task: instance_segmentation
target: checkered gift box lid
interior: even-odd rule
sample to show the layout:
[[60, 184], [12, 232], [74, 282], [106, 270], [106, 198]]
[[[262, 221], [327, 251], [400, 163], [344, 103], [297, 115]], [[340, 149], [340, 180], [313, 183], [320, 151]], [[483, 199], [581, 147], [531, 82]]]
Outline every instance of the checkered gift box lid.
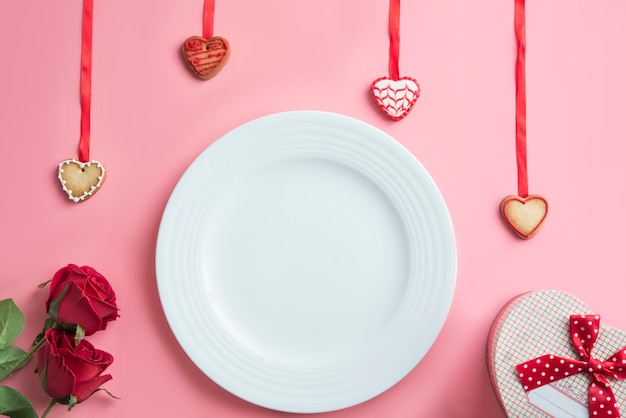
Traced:
[[[523, 294], [515, 298], [505, 305], [496, 318], [489, 334], [487, 360], [492, 385], [507, 416], [519, 418], [534, 417], [578, 418], [589, 417], [589, 388], [591, 381], [590, 374], [583, 372], [557, 380], [533, 390], [526, 392], [516, 370], [516, 366], [547, 354], [580, 360], [580, 356], [573, 345], [570, 333], [570, 315], [590, 315], [595, 313], [583, 302], [574, 296], [564, 292], [552, 290], [546, 290]], [[626, 331], [610, 327], [600, 323], [598, 336], [591, 355], [602, 362], [626, 346]], [[615, 396], [617, 405], [621, 411], [626, 411], [626, 381], [609, 378], [609, 382]]]

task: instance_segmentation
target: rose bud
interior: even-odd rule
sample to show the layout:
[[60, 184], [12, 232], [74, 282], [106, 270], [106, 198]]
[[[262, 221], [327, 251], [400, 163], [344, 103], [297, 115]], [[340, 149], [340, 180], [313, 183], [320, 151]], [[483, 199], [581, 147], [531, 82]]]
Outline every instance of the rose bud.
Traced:
[[88, 266], [79, 267], [71, 264], [58, 270], [53, 277], [48, 298], [45, 305], [47, 311], [54, 321], [62, 325], [79, 325], [84, 331], [84, 335], [91, 335], [97, 331], [105, 329], [109, 321], [115, 320], [118, 316], [118, 308], [116, 304], [116, 295], [108, 281], [94, 269]]
[[48, 329], [45, 335], [45, 343], [37, 350], [38, 360], [37, 370], [39, 374], [42, 387], [56, 402], [72, 406], [85, 400], [95, 392], [103, 384], [113, 378], [110, 374], [101, 375], [113, 361], [113, 356], [106, 352], [94, 348], [92, 344], [85, 340], [76, 343], [74, 334], [65, 333], [57, 329]]

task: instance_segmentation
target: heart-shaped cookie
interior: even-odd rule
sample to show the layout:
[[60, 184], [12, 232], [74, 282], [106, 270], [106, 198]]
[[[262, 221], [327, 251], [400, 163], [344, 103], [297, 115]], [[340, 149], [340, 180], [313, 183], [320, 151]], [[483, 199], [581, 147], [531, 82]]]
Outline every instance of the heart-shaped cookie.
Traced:
[[215, 76], [224, 66], [228, 60], [230, 55], [230, 47], [228, 41], [221, 37], [217, 37], [206, 38], [198, 36], [192, 36], [185, 41], [182, 48], [183, 56], [193, 73], [203, 80], [207, 80]]
[[506, 222], [514, 233], [523, 239], [530, 239], [539, 231], [548, 213], [548, 205], [546, 199], [539, 195], [530, 195], [526, 197], [522, 197], [514, 195], [510, 195], [501, 200], [500, 210]]
[[94, 160], [87, 162], [81, 162], [74, 159], [68, 159], [60, 163], [58, 169], [58, 177], [61, 183], [63, 189], [67, 194], [70, 200], [76, 203], [83, 201], [89, 198], [98, 191], [105, 179], [106, 175], [106, 170], [102, 164]]
[[[553, 290], [546, 290], [523, 294], [513, 299], [499, 313], [491, 329], [488, 340], [487, 358], [490, 377], [501, 406], [509, 417], [554, 417], [559, 418], [588, 417], [589, 391], [590, 378], [588, 373], [580, 373], [569, 376], [528, 392], [525, 391], [516, 371], [517, 365], [547, 354], [551, 354], [573, 359], [581, 359], [572, 344], [569, 325], [570, 315], [586, 315], [594, 313], [586, 304], [571, 294]], [[626, 345], [626, 331], [610, 327], [600, 323], [597, 340], [592, 353], [593, 357], [604, 361]], [[626, 411], [626, 382], [610, 378], [609, 382], [615, 396], [617, 405], [621, 411]]]
[[395, 80], [388, 77], [382, 77], [375, 80], [371, 86], [371, 94], [376, 104], [386, 116], [392, 120], [397, 121], [405, 117], [413, 107], [420, 94], [420, 88], [416, 80], [408, 77], [402, 77]]

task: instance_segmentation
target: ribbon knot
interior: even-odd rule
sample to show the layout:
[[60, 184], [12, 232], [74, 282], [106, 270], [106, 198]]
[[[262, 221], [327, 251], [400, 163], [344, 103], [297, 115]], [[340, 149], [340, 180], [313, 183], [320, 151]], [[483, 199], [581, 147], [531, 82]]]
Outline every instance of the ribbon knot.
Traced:
[[588, 368], [588, 372], [591, 373], [603, 373], [604, 371], [603, 362], [595, 358], [590, 358], [586, 365]]
[[619, 418], [621, 415], [612, 390], [608, 381], [608, 377], [620, 380], [626, 379], [626, 346], [606, 360], [602, 361], [592, 356], [592, 351], [597, 340], [600, 327], [600, 315], [571, 315], [570, 320], [570, 336], [574, 347], [582, 360], [568, 358], [550, 354], [541, 356], [516, 366], [517, 373], [526, 392], [561, 379], [583, 372], [590, 374], [591, 382], [589, 388], [589, 408], [590, 416], [603, 418]]

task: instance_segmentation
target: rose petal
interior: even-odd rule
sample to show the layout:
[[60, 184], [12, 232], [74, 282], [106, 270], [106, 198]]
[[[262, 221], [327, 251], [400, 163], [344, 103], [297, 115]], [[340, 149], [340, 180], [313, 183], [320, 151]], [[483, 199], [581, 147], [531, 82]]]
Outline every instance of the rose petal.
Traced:
[[102, 328], [102, 320], [89, 301], [78, 286], [73, 282], [69, 282], [67, 292], [60, 302], [58, 312], [57, 318], [60, 323], [69, 324], [79, 324], [84, 330], [86, 335], [91, 335]]
[[88, 398], [91, 394], [103, 384], [113, 378], [110, 374], [108, 375], [103, 375], [88, 381], [82, 382], [78, 382], [72, 394], [76, 397], [78, 402], [81, 402]]
[[92, 380], [102, 374], [105, 369], [110, 365], [108, 364], [99, 364], [75, 357], [66, 356], [65, 359], [65, 366], [73, 372], [77, 384], [81, 382]]
[[89, 296], [92, 306], [102, 319], [108, 318], [114, 319], [119, 316], [118, 311], [119, 310], [115, 304], [115, 295], [111, 289], [111, 292], [98, 291], [98, 284], [92, 281], [86, 282], [85, 290], [85, 294]]
[[46, 311], [48, 311], [51, 303], [57, 298], [62, 291], [63, 287], [62, 284], [66, 279], [69, 272], [69, 266], [59, 269], [54, 275], [51, 281], [49, 295], [48, 299], [45, 304]]
[[38, 368], [40, 376], [45, 384], [44, 388], [49, 395], [54, 398], [61, 398], [70, 395], [74, 389], [75, 383], [75, 379], [74, 374], [67, 368], [62, 356], [55, 354], [56, 342], [58, 338], [59, 331], [51, 329], [46, 332], [46, 341], [38, 351]]
[[105, 301], [110, 301], [111, 299], [115, 299], [114, 292], [112, 297], [111, 293], [113, 292], [112, 289], [108, 289], [100, 283], [93, 279], [86, 282], [85, 286], [85, 293], [91, 297], [97, 299]]

